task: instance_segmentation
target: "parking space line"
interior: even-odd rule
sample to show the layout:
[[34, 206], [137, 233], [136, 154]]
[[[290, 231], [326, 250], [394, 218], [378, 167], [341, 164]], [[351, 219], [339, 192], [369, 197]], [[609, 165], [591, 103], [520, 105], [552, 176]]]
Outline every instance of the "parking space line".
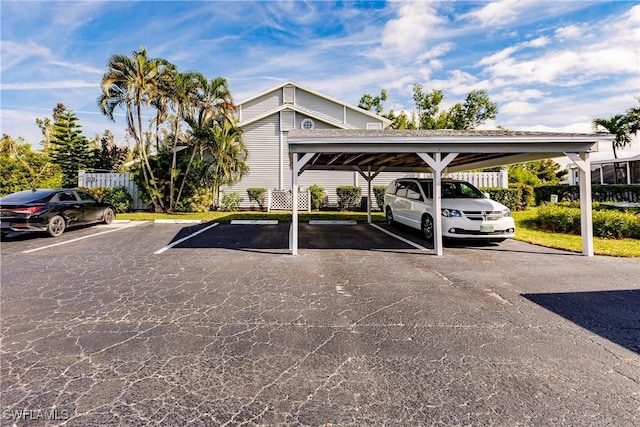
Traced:
[[104, 231], [81, 237], [62, 242], [57, 243], [23, 251], [23, 253], [31, 253], [37, 251], [54, 247], [70, 243], [101, 235], [122, 230], [132, 227], [137, 226], [145, 221], [135, 222], [130, 224], [126, 226]]
[[153, 253], [155, 254], [153, 255], [160, 254], [173, 247], [199, 234], [218, 225], [219, 225], [219, 223], [215, 223], [206, 227], [195, 232], [167, 245]]
[[357, 221], [355, 220], [309, 220], [309, 225], [357, 225]]
[[232, 225], [276, 225], [278, 224], [278, 220], [233, 220], [229, 223]]
[[429, 250], [429, 249], [414, 242], [405, 238], [395, 234], [375, 224], [371, 223], [370, 225], [375, 228], [391, 236], [412, 246], [420, 250], [425, 251]]

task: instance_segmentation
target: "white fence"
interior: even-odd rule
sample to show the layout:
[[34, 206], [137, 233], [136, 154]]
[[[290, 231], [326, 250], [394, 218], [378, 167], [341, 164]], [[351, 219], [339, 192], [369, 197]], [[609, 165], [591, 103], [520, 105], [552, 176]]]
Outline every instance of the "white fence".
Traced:
[[150, 208], [140, 199], [140, 192], [137, 185], [130, 176], [130, 173], [87, 173], [81, 170], [78, 173], [78, 187], [95, 188], [109, 188], [123, 186], [131, 196], [133, 200], [133, 210], [146, 210]]
[[[508, 188], [508, 171], [504, 169], [498, 172], [466, 172], [444, 173], [443, 178], [455, 179], [469, 182], [477, 187], [493, 187]], [[422, 178], [433, 178], [433, 174], [429, 173], [416, 173], [417, 177]]]
[[[87, 173], [83, 171], [79, 171], [78, 176], [78, 187], [97, 188], [101, 187], [106, 188], [121, 186], [125, 187], [132, 197], [134, 210], [148, 210], [150, 207], [140, 200], [140, 192], [136, 184], [128, 173]], [[468, 172], [446, 173], [444, 177], [463, 180], [467, 181], [478, 187], [497, 187], [508, 188], [508, 174], [506, 169], [498, 172]], [[292, 210], [292, 195], [290, 190], [269, 190], [267, 197], [267, 210]], [[299, 192], [298, 201], [298, 210], [311, 211], [311, 194], [309, 190]], [[432, 174], [426, 174], [419, 173], [417, 177], [432, 178]]]

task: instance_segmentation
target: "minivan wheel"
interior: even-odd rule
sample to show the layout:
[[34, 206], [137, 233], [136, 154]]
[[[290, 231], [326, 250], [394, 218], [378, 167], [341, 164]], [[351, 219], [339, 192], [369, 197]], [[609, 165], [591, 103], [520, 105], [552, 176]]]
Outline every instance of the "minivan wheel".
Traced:
[[385, 215], [386, 213], [386, 221], [389, 226], [393, 226], [394, 225], [394, 221], [392, 212], [390, 207], [387, 207], [386, 210]]
[[434, 234], [434, 227], [433, 218], [429, 215], [424, 215], [422, 219], [421, 226], [422, 233], [425, 240], [429, 242], [433, 242]]
[[48, 224], [47, 231], [51, 237], [56, 237], [60, 236], [64, 232], [66, 227], [66, 223], [63, 217], [56, 215], [50, 219]]

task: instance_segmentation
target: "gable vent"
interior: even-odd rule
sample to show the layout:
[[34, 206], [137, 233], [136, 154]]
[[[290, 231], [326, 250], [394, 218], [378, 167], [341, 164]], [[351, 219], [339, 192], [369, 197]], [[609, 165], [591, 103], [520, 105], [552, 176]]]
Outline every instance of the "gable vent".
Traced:
[[283, 87], [283, 102], [286, 104], [294, 104], [295, 102], [295, 87], [291, 85], [289, 85]]

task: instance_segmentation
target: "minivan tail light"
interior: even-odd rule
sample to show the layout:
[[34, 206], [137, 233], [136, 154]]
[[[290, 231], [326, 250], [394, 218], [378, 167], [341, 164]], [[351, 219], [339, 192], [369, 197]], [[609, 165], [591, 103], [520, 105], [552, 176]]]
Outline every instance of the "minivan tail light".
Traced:
[[41, 207], [43, 206], [35, 206], [33, 207], [28, 207], [12, 209], [11, 211], [17, 214], [27, 214], [32, 215], [36, 213], [43, 208]]

